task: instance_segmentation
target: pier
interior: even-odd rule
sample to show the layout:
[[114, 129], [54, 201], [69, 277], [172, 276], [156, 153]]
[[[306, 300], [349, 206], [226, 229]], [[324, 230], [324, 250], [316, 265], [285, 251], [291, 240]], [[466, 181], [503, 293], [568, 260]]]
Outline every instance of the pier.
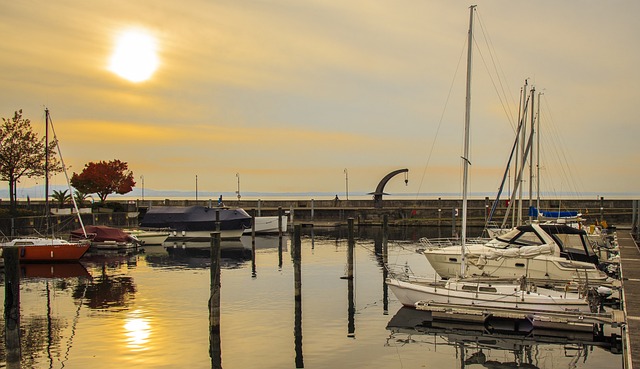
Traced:
[[617, 235], [620, 252], [621, 274], [623, 293], [624, 308], [627, 323], [625, 340], [627, 350], [625, 360], [625, 368], [640, 368], [640, 251], [629, 230], [618, 230]]

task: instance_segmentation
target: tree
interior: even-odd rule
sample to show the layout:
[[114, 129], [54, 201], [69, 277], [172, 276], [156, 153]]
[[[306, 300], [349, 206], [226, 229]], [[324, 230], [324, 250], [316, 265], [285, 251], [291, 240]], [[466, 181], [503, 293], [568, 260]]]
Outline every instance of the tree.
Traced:
[[113, 193], [124, 194], [132, 191], [135, 184], [133, 172], [129, 171], [127, 163], [121, 161], [117, 159], [109, 162], [101, 161], [96, 163], [92, 162], [87, 163], [80, 174], [73, 173], [71, 180], [71, 184], [80, 192], [87, 194], [96, 193], [100, 199], [100, 203], [104, 204], [108, 195]]
[[54, 201], [58, 203], [58, 208], [63, 208], [65, 204], [71, 201], [71, 195], [67, 193], [68, 190], [61, 191], [55, 190], [53, 190], [51, 197]]
[[84, 203], [89, 195], [89, 194], [76, 190], [74, 196], [74, 198], [78, 207], [82, 207], [84, 204]]
[[[62, 171], [61, 165], [55, 156], [56, 141], [51, 141], [47, 146], [44, 138], [39, 138], [32, 130], [30, 120], [22, 118], [22, 110], [17, 110], [12, 119], [2, 118], [2, 126], [0, 126], [0, 179], [9, 183], [10, 204], [12, 214], [16, 214], [16, 194], [17, 184], [22, 177], [30, 178], [43, 177], [48, 169], [49, 174]], [[49, 158], [47, 167], [45, 169], [47, 153]], [[48, 145], [48, 153], [44, 152]]]

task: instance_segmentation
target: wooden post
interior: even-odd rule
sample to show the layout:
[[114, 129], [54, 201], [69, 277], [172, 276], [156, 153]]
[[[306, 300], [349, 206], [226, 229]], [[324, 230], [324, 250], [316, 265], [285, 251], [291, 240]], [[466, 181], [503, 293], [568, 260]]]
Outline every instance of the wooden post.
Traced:
[[252, 249], [252, 257], [252, 278], [254, 278], [257, 276], [256, 265], [256, 258], [255, 254], [256, 248], [256, 243], [255, 222], [255, 212], [254, 210], [252, 217], [251, 241]]
[[5, 330], [5, 343], [7, 367], [16, 365], [20, 365], [21, 354], [20, 337], [20, 283], [19, 268], [19, 251], [17, 247], [5, 247], [3, 251], [5, 275], [5, 299], [4, 308]]
[[302, 349], [302, 307], [301, 284], [301, 225], [294, 225], [294, 240], [292, 249], [292, 253], [294, 269], [294, 294], [295, 306], [294, 321], [295, 362], [296, 368], [304, 368], [303, 354]]
[[282, 207], [278, 207], [278, 233], [279, 237], [283, 237], [282, 216], [283, 216], [282, 211]]
[[220, 279], [220, 253], [221, 235], [219, 231], [211, 232], [211, 275], [209, 307], [210, 317], [210, 347], [211, 367], [215, 369], [221, 369], [221, 348], [220, 325], [220, 290], [221, 286]]
[[[354, 231], [354, 218], [348, 218], [348, 254], [347, 258], [348, 262], [348, 273], [347, 277], [348, 281], [348, 332], [347, 337], [351, 338], [355, 338], [355, 313], [354, 290], [354, 250], [355, 246]], [[387, 217], [386, 213], [383, 217]]]

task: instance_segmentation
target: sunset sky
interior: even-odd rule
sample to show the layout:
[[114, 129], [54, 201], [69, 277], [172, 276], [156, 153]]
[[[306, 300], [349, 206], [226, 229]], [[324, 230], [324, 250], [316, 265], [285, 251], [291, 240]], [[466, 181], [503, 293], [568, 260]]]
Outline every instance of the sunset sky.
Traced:
[[[541, 95], [541, 189], [546, 192], [593, 196], [606, 193], [640, 195], [639, 113], [640, 1], [425, 1], [412, 0], [376, 1], [299, 0], [249, 1], [30, 0], [5, 2], [0, 13], [0, 117], [9, 118], [20, 108], [41, 135], [44, 131], [44, 108], [48, 107], [70, 173], [80, 172], [86, 162], [118, 159], [128, 163], [140, 187], [142, 175], [147, 189], [193, 191], [197, 175], [199, 192], [213, 194], [236, 191], [239, 177], [242, 192], [321, 192], [341, 194], [373, 191], [383, 175], [397, 169], [409, 168], [409, 185], [398, 175], [384, 189], [393, 194], [459, 193], [461, 188], [466, 42], [470, 4], [477, 4], [472, 91], [470, 192], [496, 193], [514, 137], [520, 90], [526, 78]], [[52, 184], [65, 184], [64, 176], [56, 175]], [[23, 180], [19, 186], [32, 186], [37, 182]]]

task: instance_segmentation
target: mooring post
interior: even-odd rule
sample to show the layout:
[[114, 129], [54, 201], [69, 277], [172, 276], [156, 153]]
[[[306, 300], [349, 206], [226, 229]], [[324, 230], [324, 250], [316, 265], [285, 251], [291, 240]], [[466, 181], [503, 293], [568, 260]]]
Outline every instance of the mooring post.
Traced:
[[7, 367], [19, 367], [21, 356], [20, 333], [20, 292], [19, 259], [19, 250], [15, 247], [5, 247], [3, 251], [5, 275], [5, 299], [4, 308], [5, 330], [5, 346]]
[[252, 249], [252, 276], [254, 279], [257, 275], [256, 268], [256, 258], [255, 254], [256, 246], [256, 242], [255, 221], [256, 217], [255, 216], [255, 211], [253, 211], [252, 214], [252, 222], [251, 237], [252, 243], [251, 241]]
[[210, 315], [210, 348], [211, 366], [216, 369], [221, 368], [221, 348], [220, 325], [220, 290], [221, 286], [220, 279], [220, 255], [221, 235], [219, 231], [211, 232], [211, 272], [209, 309]]
[[294, 271], [294, 300], [295, 304], [294, 323], [295, 361], [296, 368], [304, 368], [302, 345], [302, 307], [301, 284], [301, 224], [294, 225], [294, 240], [292, 248], [292, 252]]
[[386, 283], [385, 284], [388, 273], [388, 215], [384, 215], [383, 220], [382, 248], [383, 270], [382, 278], [383, 296], [383, 314], [388, 316], [388, 289]]
[[354, 269], [354, 249], [355, 245], [354, 234], [354, 218], [348, 218], [348, 240], [347, 263], [347, 274], [346, 279], [353, 279]]
[[280, 238], [283, 237], [283, 226], [282, 217], [283, 215], [282, 208], [280, 205], [278, 208], [278, 234]]
[[354, 289], [354, 251], [355, 247], [354, 226], [354, 218], [351, 217], [347, 219], [348, 223], [348, 272], [347, 276], [348, 282], [348, 332], [347, 337], [351, 338], [355, 338], [355, 312]]

